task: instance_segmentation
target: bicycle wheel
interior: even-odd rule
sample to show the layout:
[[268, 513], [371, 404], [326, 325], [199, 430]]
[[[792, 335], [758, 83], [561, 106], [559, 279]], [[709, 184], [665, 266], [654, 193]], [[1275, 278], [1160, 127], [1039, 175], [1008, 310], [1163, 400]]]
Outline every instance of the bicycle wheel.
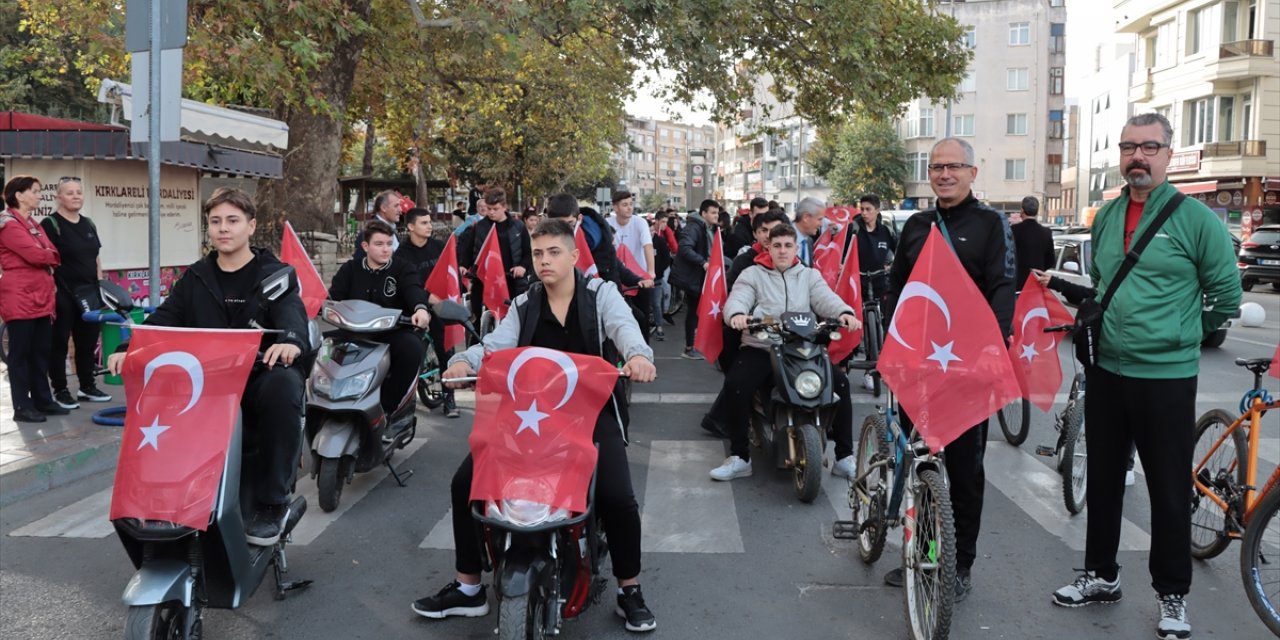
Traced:
[[4, 322], [0, 321], [0, 362], [3, 362], [7, 364], [9, 351], [9, 334], [7, 330], [7, 326]]
[[1240, 562], [1241, 576], [1248, 599], [1255, 612], [1272, 633], [1280, 637], [1280, 561], [1280, 518], [1276, 517], [1280, 509], [1280, 491], [1272, 490], [1262, 500], [1254, 512], [1243, 536]]
[[865, 419], [861, 429], [857, 455], [857, 467], [860, 475], [850, 482], [849, 501], [854, 527], [858, 531], [857, 544], [859, 557], [865, 563], [874, 563], [882, 555], [887, 533], [886, 520], [887, 497], [889, 486], [889, 467], [884, 465], [871, 471], [872, 464], [877, 461], [888, 459], [891, 454], [887, 437], [887, 429], [883, 416], [874, 413]]
[[[878, 310], [873, 309], [866, 310], [864, 337], [867, 358], [868, 362], [877, 362], [883, 343], [883, 330]], [[880, 397], [882, 390], [882, 381], [878, 372], [873, 370], [868, 372], [871, 377], [872, 384], [871, 389], [873, 397]]]
[[496, 317], [494, 313], [486, 309], [482, 313], [480, 317], [478, 332], [481, 340], [494, 330], [493, 329], [496, 325]]
[[417, 382], [417, 394], [420, 402], [429, 409], [435, 409], [441, 406], [444, 400], [445, 390], [442, 380], [442, 369], [432, 344], [428, 344], [426, 353]]
[[685, 292], [678, 287], [672, 287], [670, 303], [665, 311], [665, 315], [669, 316], [673, 316], [677, 314], [683, 309], [685, 302]]
[[912, 489], [914, 501], [914, 521], [909, 510], [904, 527], [904, 590], [906, 611], [911, 637], [915, 640], [947, 640], [955, 593], [956, 569], [954, 523], [949, 492], [938, 472], [926, 468], [920, 474]]
[[[1245, 478], [1247, 444], [1242, 429], [1235, 429], [1210, 456], [1208, 454], [1235, 419], [1224, 410], [1214, 409], [1201, 416], [1196, 424], [1196, 443], [1193, 458], [1193, 477], [1198, 480], [1228, 505], [1237, 504]], [[1191, 532], [1192, 557], [1203, 560], [1210, 559], [1222, 553], [1230, 543], [1228, 513], [1193, 484], [1192, 495]]]
[[1062, 457], [1063, 463], [1059, 469], [1062, 477], [1064, 507], [1073, 515], [1079, 514], [1085, 506], [1087, 497], [1087, 460], [1086, 433], [1084, 427], [1084, 396], [1080, 396], [1065, 409], [1063, 419], [1063, 446]]
[[1029, 432], [1030, 404], [1023, 398], [1018, 398], [997, 413], [998, 421], [1002, 431], [1007, 441], [1014, 446], [1019, 446], [1027, 439]]

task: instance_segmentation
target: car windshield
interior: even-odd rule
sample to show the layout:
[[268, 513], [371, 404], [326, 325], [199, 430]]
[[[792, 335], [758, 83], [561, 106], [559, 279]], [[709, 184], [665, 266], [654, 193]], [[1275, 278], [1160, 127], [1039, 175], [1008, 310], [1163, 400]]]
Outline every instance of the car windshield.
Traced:
[[1250, 239], [1251, 242], [1259, 244], [1273, 244], [1280, 243], [1280, 230], [1260, 230], [1253, 233]]

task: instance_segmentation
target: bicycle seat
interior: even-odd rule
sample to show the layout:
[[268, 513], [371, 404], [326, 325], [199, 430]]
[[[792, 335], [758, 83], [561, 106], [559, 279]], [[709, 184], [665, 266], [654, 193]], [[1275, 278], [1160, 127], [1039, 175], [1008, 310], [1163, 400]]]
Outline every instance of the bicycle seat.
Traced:
[[1253, 358], [1249, 359], [1243, 358], [1236, 358], [1234, 362], [1237, 366], [1243, 367], [1256, 374], [1265, 373], [1270, 367], [1271, 359], [1264, 357], [1262, 358]]

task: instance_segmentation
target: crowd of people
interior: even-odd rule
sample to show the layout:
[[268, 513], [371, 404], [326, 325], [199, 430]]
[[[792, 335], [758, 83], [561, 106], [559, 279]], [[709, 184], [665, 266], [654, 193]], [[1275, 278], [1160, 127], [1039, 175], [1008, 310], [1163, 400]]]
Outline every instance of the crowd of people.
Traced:
[[[485, 350], [531, 345], [613, 358], [635, 382], [651, 381], [658, 374], [649, 340], [664, 340], [675, 321], [670, 300], [677, 291], [684, 297], [683, 358], [704, 359], [695, 347], [698, 305], [716, 245], [722, 247], [729, 295], [721, 317], [726, 340], [718, 365], [724, 376], [718, 399], [702, 419], [702, 428], [729, 441], [729, 457], [709, 473], [713, 481], [730, 481], [753, 473], [746, 426], [750, 395], [772, 381], [764, 343], [743, 331], [754, 317], [804, 310], [857, 329], [857, 315], [813, 269], [818, 242], [834, 228], [823, 201], [805, 197], [789, 216], [778, 203], [756, 198], [736, 217], [710, 198], [686, 214], [667, 209], [638, 215], [632, 193], [615, 191], [609, 216], [565, 193], [513, 215], [503, 189], [489, 186], [455, 209], [457, 264], [477, 317], [484, 297], [476, 271], [486, 239], [495, 237], [512, 308], [483, 343], [450, 354], [428, 306], [441, 298], [422, 286], [444, 253], [428, 211], [413, 208], [403, 215], [407, 238], [397, 237], [402, 215], [396, 193], [379, 194], [356, 256], [339, 270], [329, 291], [331, 299], [362, 299], [402, 310], [416, 327], [430, 330], [447, 379], [476, 374]], [[1089, 368], [1090, 506], [1084, 574], [1051, 595], [1056, 604], [1072, 607], [1121, 599], [1117, 552], [1127, 454], [1134, 445], [1146, 468], [1153, 515], [1150, 573], [1159, 604], [1158, 637], [1190, 638], [1185, 598], [1191, 587], [1189, 491], [1199, 341], [1240, 302], [1241, 290], [1226, 229], [1206, 206], [1185, 198], [1163, 228], [1165, 243], [1152, 243], [1110, 305], [1097, 365]], [[0, 226], [0, 314], [11, 332], [10, 372], [15, 420], [39, 421], [74, 407], [64, 372], [68, 336], [75, 339], [79, 400], [110, 400], [92, 382], [93, 335], [77, 319], [78, 292], [101, 276], [96, 229], [84, 214], [79, 180], [65, 177], [57, 186], [58, 212], [38, 224], [33, 218], [43, 186], [28, 175], [6, 183]], [[1037, 220], [1038, 201], [1028, 197], [1013, 220], [973, 197], [979, 162], [969, 141], [948, 137], [933, 145], [927, 169], [937, 206], [914, 214], [896, 231], [881, 218], [879, 196], [862, 196], [848, 243], [856, 242], [866, 290], [892, 312], [933, 229], [939, 229], [1009, 340], [1017, 291], [1031, 273], [1049, 284], [1053, 238]], [[300, 355], [305, 321], [295, 278], [285, 303], [245, 311], [254, 284], [280, 264], [271, 254], [248, 246], [256, 222], [252, 200], [244, 193], [222, 189], [203, 207], [213, 253], [190, 267], [148, 323], [208, 327], [260, 326], [282, 330], [265, 345], [271, 363], [289, 364]], [[1177, 194], [1166, 178], [1172, 133], [1165, 117], [1148, 113], [1132, 118], [1120, 133], [1119, 158], [1128, 186], [1096, 215], [1091, 276], [1098, 289], [1074, 290], [1068, 295], [1085, 298], [1110, 289], [1133, 240]], [[613, 410], [600, 413], [594, 436], [601, 449], [597, 494], [617, 581], [617, 613], [630, 631], [653, 631], [657, 623], [640, 590], [640, 519], [626, 458], [627, 407], [615, 394]], [[956, 602], [970, 593], [984, 501], [985, 419], [947, 445], [945, 458], [956, 528]], [[468, 455], [452, 480], [457, 577], [437, 593], [413, 602], [413, 610], [428, 619], [487, 614], [478, 538], [466, 504], [472, 469]], [[426, 346], [406, 330], [388, 334], [393, 361], [382, 400], [389, 410], [414, 380]], [[251, 379], [244, 401], [255, 411], [297, 411], [302, 379], [296, 372]], [[855, 476], [849, 379], [836, 376], [835, 476]], [[269, 499], [249, 525], [257, 541], [275, 542], [286, 494], [281, 473], [263, 473]], [[274, 433], [275, 465], [295, 463], [300, 445], [295, 435]], [[582, 240], [595, 263], [595, 275], [576, 270]], [[451, 394], [443, 406], [447, 417], [460, 415]], [[902, 586], [902, 570], [884, 576], [888, 584]], [[124, 351], [108, 361], [118, 372]]]

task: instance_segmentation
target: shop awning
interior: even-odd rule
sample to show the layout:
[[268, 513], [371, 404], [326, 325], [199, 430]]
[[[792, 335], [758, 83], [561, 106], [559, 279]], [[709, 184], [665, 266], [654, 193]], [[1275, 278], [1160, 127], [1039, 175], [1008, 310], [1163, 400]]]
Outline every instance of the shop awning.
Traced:
[[[288, 125], [282, 121], [184, 98], [181, 102], [181, 115], [180, 124], [183, 134], [207, 141], [263, 151], [288, 149]], [[98, 95], [99, 102], [120, 106], [120, 116], [126, 119], [131, 118], [133, 93], [130, 85], [104, 79]]]
[[1280, 177], [1267, 177], [1264, 182], [1265, 190], [1268, 191], [1280, 191]]
[[1211, 193], [1217, 191], [1218, 187], [1218, 181], [1199, 181], [1201, 182], [1173, 183], [1173, 186], [1181, 192], [1185, 194], [1191, 195], [1203, 193]]

